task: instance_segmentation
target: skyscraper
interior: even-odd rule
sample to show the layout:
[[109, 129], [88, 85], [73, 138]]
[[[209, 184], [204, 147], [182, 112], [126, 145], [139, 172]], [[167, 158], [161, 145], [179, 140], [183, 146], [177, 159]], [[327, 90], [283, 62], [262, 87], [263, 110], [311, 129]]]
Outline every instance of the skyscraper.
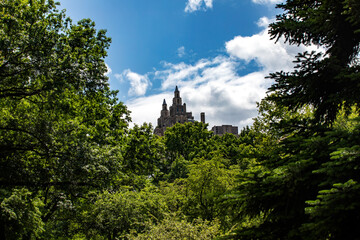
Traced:
[[180, 93], [177, 86], [176, 87], [174, 93], [173, 104], [169, 107], [169, 111], [167, 108], [167, 104], [165, 98], [162, 105], [162, 109], [160, 115], [158, 119], [157, 126], [154, 131], [154, 133], [158, 135], [163, 136], [166, 129], [167, 128], [179, 123], [193, 122], [194, 121], [194, 117], [192, 116], [192, 112], [186, 112], [186, 103], [182, 104], [182, 100], [180, 96]]

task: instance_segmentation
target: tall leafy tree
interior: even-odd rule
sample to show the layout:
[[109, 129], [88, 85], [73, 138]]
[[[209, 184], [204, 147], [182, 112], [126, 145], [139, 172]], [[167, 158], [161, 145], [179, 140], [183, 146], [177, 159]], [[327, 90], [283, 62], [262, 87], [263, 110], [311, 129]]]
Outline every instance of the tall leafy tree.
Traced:
[[[97, 31], [93, 22], [87, 18], [74, 24], [65, 15], [64, 11], [59, 12], [54, 1], [30, 0], [5, 0], [0, 2], [0, 166], [0, 199], [1, 203], [0, 232], [2, 240], [15, 237], [13, 229], [17, 226], [23, 226], [22, 232], [17, 232], [17, 238], [29, 238], [39, 235], [44, 228], [32, 228], [34, 221], [39, 222], [39, 226], [54, 220], [56, 213], [76, 203], [77, 199], [86, 195], [90, 190], [103, 189], [111, 186], [120, 168], [122, 140], [130, 119], [126, 107], [116, 99], [116, 92], [111, 91], [105, 75], [107, 70], [104, 60], [110, 41], [103, 30]], [[30, 199], [28, 204], [17, 204], [19, 199]]]
[[[270, 35], [278, 40], [282, 37], [291, 44], [313, 44], [325, 49], [325, 54], [309, 53], [299, 54], [296, 61], [298, 63], [294, 71], [290, 73], [279, 72], [270, 75], [276, 82], [270, 89], [274, 94], [267, 98], [280, 106], [287, 106], [291, 110], [298, 110], [302, 107], [308, 105], [314, 109], [315, 116], [314, 120], [309, 119], [307, 125], [298, 125], [291, 121], [284, 121], [280, 129], [286, 129], [291, 134], [281, 147], [281, 153], [287, 156], [295, 153], [293, 161], [289, 159], [282, 164], [278, 164], [277, 168], [291, 164], [309, 161], [302, 177], [307, 173], [309, 181], [305, 182], [298, 187], [297, 192], [306, 187], [302, 194], [311, 197], [315, 192], [317, 200], [307, 201], [306, 212], [301, 229], [310, 231], [314, 239], [348, 239], [359, 235], [358, 226], [358, 220], [359, 207], [356, 200], [359, 195], [359, 172], [354, 165], [358, 165], [359, 157], [357, 151], [359, 144], [359, 138], [357, 133], [358, 118], [348, 116], [358, 110], [359, 99], [359, 70], [360, 24], [359, 19], [360, 5], [358, 1], [338, 1], [334, 0], [308, 1], [289, 0], [285, 3], [277, 6], [285, 11], [277, 17], [277, 21], [270, 25]], [[302, 149], [290, 143], [297, 142], [297, 135], [306, 137], [302, 140], [307, 148]], [[293, 179], [293, 183], [299, 182], [299, 179]], [[307, 136], [302, 133], [308, 132]]]
[[[295, 70], [289, 73], [281, 72], [270, 74], [275, 83], [270, 89], [270, 94], [260, 105], [261, 118], [257, 119], [255, 127], [267, 135], [270, 142], [263, 141], [257, 146], [258, 154], [246, 170], [239, 175], [238, 199], [241, 204], [242, 215], [240, 228], [233, 238], [242, 239], [349, 239], [358, 237], [358, 217], [359, 208], [356, 198], [359, 194], [358, 185], [359, 181], [357, 168], [359, 136], [355, 134], [358, 119], [348, 120], [349, 114], [358, 108], [359, 98], [359, 66], [358, 57], [360, 40], [358, 14], [360, 9], [357, 1], [341, 1], [331, 0], [313, 1], [289, 0], [277, 6], [284, 11], [270, 27], [271, 37], [279, 41], [283, 39], [290, 44], [305, 45], [313, 44], [325, 49], [325, 53], [300, 53], [297, 57]], [[338, 121], [343, 126], [353, 126], [340, 131]]]
[[339, 109], [344, 105], [347, 109], [360, 101], [358, 92], [359, 72], [358, 58], [360, 37], [360, 24], [358, 20], [360, 7], [358, 1], [318, 0], [289, 0], [282, 4], [277, 7], [285, 10], [283, 14], [277, 16], [276, 22], [270, 24], [270, 34], [273, 39], [280, 40], [284, 37], [285, 42], [298, 45], [302, 44], [307, 45], [313, 44], [325, 49], [325, 54], [317, 53], [302, 53], [297, 56], [297, 68], [292, 73], [278, 72], [269, 76], [277, 82], [269, 89], [277, 94], [271, 96], [278, 104], [290, 107], [290, 110], [309, 104], [315, 107], [317, 120], [333, 121]]
[[359, 147], [360, 142], [359, 133], [360, 120], [358, 114], [353, 111], [351, 115], [347, 116], [344, 111], [341, 111], [331, 131], [326, 132], [324, 139], [328, 142], [328, 146], [331, 152], [327, 160], [321, 164], [319, 168], [313, 171], [314, 176], [320, 180], [318, 192], [316, 198], [310, 199], [306, 202], [307, 204], [305, 211], [310, 217], [309, 221], [303, 224], [302, 230], [307, 234], [311, 233], [309, 239], [357, 239], [360, 234], [359, 225], [360, 205], [358, 200], [360, 196], [360, 172], [358, 168], [360, 161]]
[[80, 92], [106, 88], [107, 80], [103, 73], [107, 71], [103, 59], [106, 55], [106, 50], [109, 46], [110, 40], [105, 34], [105, 30], [96, 32], [94, 23], [90, 19], [85, 19], [74, 25], [69, 18], [66, 18], [64, 10], [59, 13], [53, 0], [43, 1], [15, 1], [5, 0], [0, 3], [1, 11], [0, 15], [1, 35], [0, 45], [1, 51], [0, 65], [1, 87], [0, 98], [11, 97], [19, 99], [46, 91], [61, 92], [65, 88], [70, 87]]

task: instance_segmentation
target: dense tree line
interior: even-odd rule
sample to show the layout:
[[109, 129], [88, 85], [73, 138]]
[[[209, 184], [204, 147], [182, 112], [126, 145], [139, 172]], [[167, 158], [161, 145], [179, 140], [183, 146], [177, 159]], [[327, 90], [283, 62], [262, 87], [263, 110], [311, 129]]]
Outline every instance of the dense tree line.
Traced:
[[277, 7], [284, 10], [270, 26], [271, 38], [291, 44], [317, 45], [325, 51], [299, 53], [295, 60], [297, 64], [292, 72], [275, 72], [268, 76], [275, 81], [266, 97], [258, 105], [259, 113], [252, 126], [244, 128], [237, 137], [233, 135], [214, 136], [202, 122], [178, 124], [166, 130], [164, 138], [154, 135], [151, 124], [129, 127], [129, 110], [116, 97], [117, 92], [109, 89], [104, 59], [111, 41], [104, 30], [96, 30], [94, 22], [84, 19], [75, 24], [61, 11], [56, 10], [56, 3], [51, 0], [2, 0], [0, 6], [0, 239], [262, 239], [360, 239], [360, 142], [359, 91], [360, 3], [356, 0], [288, 0]]

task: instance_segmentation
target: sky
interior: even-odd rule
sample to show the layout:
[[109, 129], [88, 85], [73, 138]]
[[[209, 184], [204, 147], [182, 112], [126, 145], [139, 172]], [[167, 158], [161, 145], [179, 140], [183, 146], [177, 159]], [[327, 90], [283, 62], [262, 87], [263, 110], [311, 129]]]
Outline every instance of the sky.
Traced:
[[205, 112], [210, 128], [215, 125], [233, 125], [241, 128], [252, 123], [257, 114], [257, 103], [266, 96], [267, 89], [274, 82], [266, 77], [269, 73], [282, 70], [291, 71], [295, 55], [312, 47], [290, 46], [280, 40], [275, 44], [268, 34], [268, 24], [272, 22], [281, 11], [274, 6], [283, 0], [60, 0], [60, 9], [66, 9], [66, 14], [75, 22], [84, 18], [91, 18], [95, 23], [97, 29], [106, 29], [108, 37], [113, 38], [105, 60], [111, 89], [119, 91], [118, 99], [126, 104], [131, 113], [133, 124], [151, 123], [155, 127], [162, 108], [163, 98], [170, 106], [177, 85], [183, 101], [187, 106], [187, 111], [191, 111], [196, 120], [200, 120], [200, 113]]

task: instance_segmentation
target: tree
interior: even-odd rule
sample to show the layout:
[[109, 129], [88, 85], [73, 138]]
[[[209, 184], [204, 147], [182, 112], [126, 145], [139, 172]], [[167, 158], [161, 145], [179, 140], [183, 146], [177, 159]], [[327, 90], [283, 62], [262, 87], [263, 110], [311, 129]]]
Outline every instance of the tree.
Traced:
[[7, 219], [7, 228], [2, 228], [2, 237], [7, 236], [13, 236], [14, 239], [29, 238], [30, 239], [32, 235], [36, 237], [39, 237], [43, 231], [44, 224], [41, 218], [41, 212], [40, 210], [43, 206], [42, 202], [39, 198], [31, 196], [31, 192], [24, 188], [20, 189], [15, 189], [9, 197], [5, 199], [1, 202], [1, 218]]
[[166, 148], [169, 153], [171, 158], [175, 158], [177, 156], [181, 156], [185, 158], [185, 160], [190, 161], [196, 157], [201, 157], [211, 147], [208, 144], [213, 134], [211, 131], [207, 130], [207, 125], [203, 123], [199, 122], [194, 123], [176, 124], [172, 127], [167, 129], [165, 133], [164, 141]]
[[228, 169], [223, 162], [227, 161], [215, 155], [214, 158], [209, 160], [201, 159], [196, 159], [189, 167], [189, 175], [185, 182], [186, 183], [185, 187], [187, 202], [183, 211], [191, 219], [199, 218], [211, 221], [216, 219], [220, 220], [220, 224], [224, 227], [231, 221], [232, 213], [236, 211], [221, 204], [223, 196], [234, 188], [235, 177], [238, 173], [238, 168]]
[[239, 146], [244, 139], [242, 137], [241, 139], [233, 134], [231, 134], [227, 133], [220, 137], [216, 135], [215, 135], [213, 139], [216, 143], [215, 145], [218, 150], [219, 154], [224, 158], [229, 160], [229, 164], [237, 164], [237, 161], [241, 160], [240, 159], [240, 154], [241, 150]]
[[164, 215], [167, 211], [167, 207], [162, 196], [156, 187], [148, 186], [139, 191], [128, 190], [124, 189], [113, 193], [105, 192], [96, 196], [95, 202], [82, 211], [81, 227], [77, 232], [90, 239], [129, 239], [127, 236], [132, 232], [142, 233], [148, 225], [159, 222], [163, 219]]
[[1, 78], [0, 87], [0, 98], [10, 97], [20, 99], [29, 96], [38, 95], [42, 92], [51, 90], [55, 94], [69, 87], [80, 92], [107, 88], [107, 77], [103, 74], [106, 70], [104, 59], [111, 40], [105, 34], [105, 30], [96, 31], [94, 22], [88, 19], [81, 20], [77, 25], [73, 25], [70, 19], [65, 17], [64, 11], [58, 12], [54, 0], [43, 1], [35, 0], [17, 1], [5, 0], [0, 3], [1, 10], [0, 23], [2, 30], [0, 44], [1, 53], [0, 64], [0, 74]]
[[268, 139], [263, 134], [262, 138], [270, 141], [258, 141], [255, 146], [256, 154], [252, 154], [248, 166], [243, 171], [239, 173], [237, 191], [227, 197], [227, 203], [240, 207], [239, 226], [235, 234], [227, 237], [237, 239], [350, 239], [359, 235], [358, 220], [360, 208], [357, 198], [359, 197], [359, 155], [358, 150], [359, 136], [358, 131], [359, 119], [354, 107], [349, 117], [344, 109], [340, 111], [331, 128], [326, 125], [319, 125], [315, 119], [311, 108], [302, 109], [296, 113], [290, 112], [285, 108], [275, 110], [268, 100], [264, 100], [267, 104], [260, 103], [263, 112], [255, 121], [255, 128], [265, 128]]
[[[127, 108], [116, 99], [116, 92], [111, 91], [105, 75], [107, 69], [104, 60], [110, 41], [104, 30], [96, 31], [94, 23], [88, 19], [82, 20], [77, 24], [72, 24], [71, 20], [66, 18], [64, 11], [59, 12], [54, 1], [30, 0], [5, 0], [0, 2], [0, 77], [0, 202], [4, 203], [0, 220], [2, 239], [13, 238], [15, 233], [9, 230], [17, 226], [30, 226], [17, 234], [19, 238], [38, 236], [44, 228], [32, 228], [28, 223], [30, 218], [21, 217], [11, 218], [4, 212], [22, 213], [32, 213], [33, 219], [40, 225], [59, 220], [53, 217], [64, 208], [63, 199], [74, 205], [90, 191], [112, 187], [120, 169], [121, 157], [121, 144], [130, 119]], [[22, 205], [10, 204], [19, 198], [29, 199], [30, 203]]]
[[338, 110], [344, 105], [347, 109], [360, 101], [358, 92], [359, 70], [358, 59], [360, 36], [360, 23], [358, 19], [360, 6], [358, 2], [351, 0], [347, 1], [329, 0], [316, 1], [312, 0], [289, 0], [285, 3], [277, 6], [285, 11], [282, 15], [278, 15], [275, 23], [270, 24], [270, 34], [273, 39], [280, 40], [283, 36], [286, 42], [293, 44], [314, 45], [325, 48], [326, 52], [324, 55], [320, 53], [302, 53], [297, 56], [295, 71], [290, 73], [280, 72], [269, 74], [271, 78], [277, 82], [269, 90], [275, 93], [268, 99], [273, 99], [277, 104], [289, 107], [291, 111], [305, 105], [311, 105], [315, 107], [317, 120], [331, 122], [336, 118]]
[[327, 132], [326, 136], [331, 152], [328, 160], [322, 163], [320, 167], [313, 172], [316, 177], [321, 178], [319, 185], [319, 190], [316, 197], [307, 201], [307, 206], [304, 211], [310, 216], [310, 220], [304, 224], [302, 229], [306, 234], [311, 232], [312, 239], [357, 239], [360, 234], [359, 224], [360, 205], [358, 199], [360, 196], [360, 172], [358, 168], [360, 161], [359, 133], [360, 121], [359, 116], [354, 109], [349, 117], [342, 109], [335, 122], [332, 130]]
[[[242, 225], [232, 238], [245, 239], [355, 239], [359, 236], [358, 220], [359, 207], [357, 198], [359, 194], [359, 173], [357, 168], [359, 135], [357, 134], [358, 118], [350, 119], [349, 116], [358, 110], [359, 96], [359, 65], [358, 58], [360, 39], [358, 18], [360, 9], [357, 1], [338, 1], [334, 0], [312, 1], [289, 0], [277, 6], [285, 10], [270, 27], [270, 35], [278, 41], [284, 37], [286, 42], [293, 44], [314, 44], [325, 49], [326, 53], [300, 53], [297, 57], [295, 70], [289, 73], [279, 72], [270, 74], [270, 78], [275, 79], [275, 84], [269, 89], [270, 93], [260, 105], [261, 117], [255, 121], [255, 127], [268, 136], [270, 145], [261, 146], [266, 142], [257, 142], [256, 147], [259, 153], [246, 170], [239, 175], [239, 185], [235, 194], [240, 204], [242, 216], [239, 220]], [[243, 224], [250, 220], [250, 224]]]
[[[360, 99], [358, 94], [360, 77], [359, 72], [360, 23], [359, 19], [360, 5], [358, 1], [349, 0], [341, 1], [332, 0], [314, 1], [289, 0], [285, 3], [277, 6], [286, 11], [277, 17], [277, 21], [270, 25], [270, 35], [278, 40], [283, 36], [291, 44], [313, 44], [325, 48], [325, 54], [309, 53], [299, 54], [296, 61], [297, 65], [295, 71], [288, 73], [280, 72], [269, 75], [277, 82], [269, 89], [273, 94], [267, 98], [280, 106], [288, 106], [290, 110], [297, 110], [304, 106], [309, 106], [314, 109], [315, 119], [310, 121], [305, 125], [297, 125], [292, 122], [284, 121], [281, 128], [292, 134], [309, 133], [303, 141], [308, 143], [308, 149], [312, 149], [321, 142], [318, 149], [312, 153], [305, 149], [300, 152], [293, 152], [298, 148], [294, 145], [289, 144], [288, 140], [299, 143], [294, 135], [287, 139], [288, 148], [282, 148], [282, 154], [292, 154], [301, 161], [312, 161], [305, 172], [311, 181], [307, 181], [308, 198], [315, 193], [318, 195], [306, 201], [306, 215], [303, 221], [302, 230], [311, 232], [313, 239], [342, 239], [351, 238], [359, 235], [358, 226], [358, 220], [359, 207], [356, 199], [359, 195], [359, 173], [356, 166], [359, 158], [357, 151], [359, 140], [357, 132], [358, 117], [348, 117], [358, 110]], [[291, 162], [285, 162], [277, 166], [284, 166]], [[312, 154], [308, 156], [303, 154], [307, 152]]]
[[203, 123], [199, 122], [192, 123], [190, 122], [183, 124], [176, 124], [172, 127], [166, 130], [165, 135], [163, 139], [165, 147], [166, 155], [166, 160], [161, 170], [165, 175], [165, 179], [169, 180], [173, 180], [180, 177], [187, 177], [188, 171], [187, 167], [191, 162], [195, 158], [199, 158], [209, 156], [211, 152], [214, 148], [212, 139], [213, 133], [207, 129], [207, 125]]
[[[248, 150], [248, 157], [244, 159], [243, 170], [238, 175], [236, 191], [226, 196], [228, 204], [232, 204], [239, 209], [238, 222], [238, 228], [234, 236], [230, 235], [229, 238], [240, 239], [300, 239], [302, 234], [299, 229], [308, 218], [304, 210], [307, 205], [306, 201], [317, 195], [319, 181], [312, 173], [328, 155], [331, 151], [327, 148], [327, 141], [313, 133], [312, 128], [313, 114], [308, 110], [303, 109], [297, 113], [288, 112], [286, 108], [274, 110], [274, 105], [265, 100], [260, 105], [262, 111], [256, 120], [254, 128], [258, 131], [262, 130]], [[289, 131], [288, 126], [297, 126], [300, 131]]]
[[[125, 139], [123, 153], [122, 169], [122, 173], [131, 181], [137, 181], [133, 178], [142, 179], [144, 183], [145, 179], [150, 179], [154, 181], [158, 181], [158, 178], [161, 178], [161, 174], [160, 169], [164, 167], [165, 157], [165, 150], [164, 145], [161, 141], [159, 137], [153, 133], [152, 125], [144, 124], [141, 126], [135, 125], [128, 133]], [[135, 184], [130, 182], [125, 185], [131, 185]]]

